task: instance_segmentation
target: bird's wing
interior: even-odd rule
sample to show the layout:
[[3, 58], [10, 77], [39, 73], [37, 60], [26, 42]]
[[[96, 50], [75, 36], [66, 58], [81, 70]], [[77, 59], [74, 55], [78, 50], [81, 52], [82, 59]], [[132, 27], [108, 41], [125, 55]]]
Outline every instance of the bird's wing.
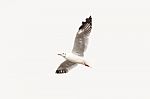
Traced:
[[82, 22], [82, 24], [79, 28], [78, 33], [77, 31], [76, 38], [75, 39], [73, 48], [72, 53], [73, 53], [80, 56], [84, 56], [84, 51], [86, 50], [88, 42], [88, 37], [91, 31], [92, 27], [92, 18], [91, 15], [88, 19], [87, 17], [85, 22]]
[[59, 74], [67, 73], [67, 72], [78, 64], [71, 62], [67, 60], [65, 60], [65, 61], [61, 63], [59, 67], [57, 68], [56, 73]]

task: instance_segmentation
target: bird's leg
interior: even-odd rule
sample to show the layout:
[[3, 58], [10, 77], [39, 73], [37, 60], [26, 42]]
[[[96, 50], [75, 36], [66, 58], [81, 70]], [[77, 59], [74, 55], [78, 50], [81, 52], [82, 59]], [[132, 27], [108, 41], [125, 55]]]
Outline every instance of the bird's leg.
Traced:
[[90, 67], [88, 64], [84, 64], [85, 66]]
[[84, 62], [84, 65], [88, 67], [90, 67], [87, 62]]

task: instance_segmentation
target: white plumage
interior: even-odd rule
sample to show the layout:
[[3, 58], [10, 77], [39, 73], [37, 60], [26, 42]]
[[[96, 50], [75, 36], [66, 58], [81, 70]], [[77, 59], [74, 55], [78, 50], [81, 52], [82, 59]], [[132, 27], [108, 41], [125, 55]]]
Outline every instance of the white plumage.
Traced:
[[91, 15], [88, 19], [87, 17], [85, 22], [82, 22], [82, 24], [79, 28], [79, 30], [76, 35], [74, 43], [74, 47], [73, 48], [72, 53], [67, 53], [57, 54], [65, 58], [66, 60], [62, 63], [60, 65], [57, 69], [56, 72], [58, 74], [67, 73], [67, 72], [78, 64], [82, 64], [89, 67], [89, 65], [85, 59], [84, 57], [84, 53], [87, 47], [88, 42], [88, 38], [92, 28], [92, 20]]
[[85, 65], [85, 61], [84, 57], [79, 56], [72, 53], [66, 53], [66, 55], [65, 59], [70, 60], [68, 61], [75, 62], [76, 63]]

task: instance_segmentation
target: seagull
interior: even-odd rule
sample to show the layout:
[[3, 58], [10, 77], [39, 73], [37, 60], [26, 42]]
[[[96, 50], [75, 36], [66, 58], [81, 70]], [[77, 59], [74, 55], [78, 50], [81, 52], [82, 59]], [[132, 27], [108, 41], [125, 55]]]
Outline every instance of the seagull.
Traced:
[[87, 48], [88, 40], [88, 38], [90, 34], [92, 27], [92, 19], [91, 15], [88, 19], [87, 17], [85, 22], [83, 21], [81, 26], [80, 26], [75, 38], [74, 43], [74, 45], [71, 53], [65, 53], [57, 54], [63, 57], [64, 59], [65, 57], [65, 61], [61, 63], [59, 67], [57, 68], [56, 73], [57, 74], [61, 74], [68, 73], [69, 70], [73, 68], [79, 64], [81, 64], [85, 66], [90, 67], [87, 61], [84, 57], [84, 53]]

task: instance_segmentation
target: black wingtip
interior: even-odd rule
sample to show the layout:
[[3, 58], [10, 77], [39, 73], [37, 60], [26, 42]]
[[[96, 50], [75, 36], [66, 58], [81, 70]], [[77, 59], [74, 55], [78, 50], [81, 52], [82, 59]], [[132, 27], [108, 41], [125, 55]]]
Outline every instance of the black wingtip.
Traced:
[[92, 27], [92, 17], [90, 15], [88, 19], [87, 17], [85, 22], [82, 22], [82, 25], [78, 28], [81, 29], [87, 24], [90, 24]]
[[59, 74], [63, 74], [68, 72], [68, 70], [67, 69], [63, 69], [61, 70], [56, 70], [56, 72], [54, 73]]
[[56, 72], [58, 75], [59, 71], [60, 70], [56, 70], [55, 74]]

